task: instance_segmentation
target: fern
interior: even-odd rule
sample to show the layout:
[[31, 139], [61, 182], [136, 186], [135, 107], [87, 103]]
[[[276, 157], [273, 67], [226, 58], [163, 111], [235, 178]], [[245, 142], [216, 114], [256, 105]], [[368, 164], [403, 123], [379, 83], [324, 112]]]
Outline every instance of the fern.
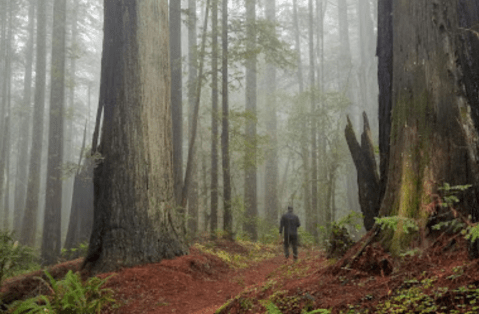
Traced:
[[79, 275], [74, 273], [70, 270], [62, 281], [57, 281], [46, 270], [45, 272], [48, 282], [42, 279], [51, 289], [52, 294], [48, 296], [43, 295], [20, 302], [14, 303], [12, 308], [14, 314], [19, 313], [40, 313], [49, 312], [53, 313], [86, 314], [94, 314], [99, 313], [106, 305], [116, 303], [112, 296], [114, 292], [110, 289], [101, 288], [110, 277], [103, 279], [95, 277], [90, 278], [85, 282], [82, 281]]
[[376, 217], [375, 220], [377, 224], [384, 228], [388, 228], [394, 230], [392, 231], [396, 231], [399, 224], [402, 223], [403, 232], [408, 233], [411, 231], [418, 231], [419, 229], [418, 225], [417, 224], [413, 219], [404, 217], [396, 216], [392, 216], [390, 217], [382, 217], [380, 218]]

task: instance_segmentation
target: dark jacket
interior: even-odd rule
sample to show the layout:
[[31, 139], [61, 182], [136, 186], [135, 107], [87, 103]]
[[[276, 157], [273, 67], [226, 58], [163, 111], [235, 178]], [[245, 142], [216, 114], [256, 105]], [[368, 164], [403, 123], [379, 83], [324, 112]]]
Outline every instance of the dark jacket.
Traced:
[[292, 235], [297, 235], [297, 229], [300, 225], [300, 222], [298, 216], [291, 212], [288, 212], [281, 217], [279, 233], [280, 232], [281, 234], [284, 228], [285, 234], [285, 236]]

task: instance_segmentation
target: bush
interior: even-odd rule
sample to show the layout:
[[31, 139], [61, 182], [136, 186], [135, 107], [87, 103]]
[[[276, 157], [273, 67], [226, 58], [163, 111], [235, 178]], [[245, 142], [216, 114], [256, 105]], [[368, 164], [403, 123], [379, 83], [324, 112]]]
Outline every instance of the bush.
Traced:
[[21, 245], [16, 240], [15, 242], [13, 232], [5, 231], [0, 231], [0, 284], [2, 283], [3, 279], [17, 275], [27, 270], [29, 271], [39, 268], [38, 259], [33, 249], [29, 247]]
[[115, 301], [113, 298], [113, 290], [101, 288], [110, 277], [103, 279], [96, 277], [92, 277], [83, 283], [78, 273], [74, 273], [70, 270], [66, 275], [64, 279], [60, 281], [55, 280], [46, 270], [44, 274], [48, 277], [49, 283], [41, 279], [50, 288], [51, 294], [47, 296], [42, 295], [23, 301], [17, 301], [10, 307], [10, 312], [15, 314], [28, 313], [58, 313], [79, 314], [100, 313], [104, 307], [111, 304], [115, 305]]

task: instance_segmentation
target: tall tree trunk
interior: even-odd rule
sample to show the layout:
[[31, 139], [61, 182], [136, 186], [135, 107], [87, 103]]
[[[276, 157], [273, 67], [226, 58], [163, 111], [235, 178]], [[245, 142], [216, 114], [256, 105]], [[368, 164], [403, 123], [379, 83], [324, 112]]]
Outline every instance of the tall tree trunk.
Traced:
[[45, 100], [46, 70], [46, 54], [47, 0], [38, 0], [36, 51], [36, 70], [33, 120], [33, 124], [29, 168], [29, 177], [27, 187], [25, 210], [23, 215], [20, 242], [26, 245], [34, 246], [37, 227], [37, 216], [39, 205], [40, 175], [41, 167], [41, 157], [43, 137], [43, 120]]
[[[197, 31], [196, 0], [188, 0], [188, 66], [188, 112], [189, 142], [191, 142], [194, 136], [193, 123], [196, 102], [196, 98], [201, 96], [196, 94], [196, 93], [198, 81], [198, 70]], [[191, 168], [191, 176], [188, 189], [188, 229], [191, 234], [195, 234], [198, 229], [198, 183], [197, 172], [196, 149], [197, 145], [193, 145], [192, 155], [187, 157], [192, 159]]]
[[172, 258], [186, 253], [182, 215], [175, 207], [172, 155], [170, 97], [170, 78], [168, 26], [168, 2], [164, 0], [136, 0], [121, 2], [114, 0], [104, 0], [104, 35], [100, 100], [104, 109], [101, 140], [98, 150], [102, 157], [101, 163], [94, 169], [94, 219], [88, 254], [83, 267], [96, 273], [114, 270], [120, 267], [160, 261], [165, 258]]
[[66, 0], [55, 0], [53, 10], [53, 19], [51, 77], [50, 118], [49, 128], [46, 195], [42, 242], [41, 256], [43, 264], [48, 265], [55, 263], [61, 251], [61, 220], [62, 198], [62, 177], [63, 147], [64, 116], [65, 70], [65, 64], [66, 56], [65, 52], [66, 22]]
[[[273, 64], [268, 64], [266, 67], [266, 108], [267, 112], [268, 111], [266, 124], [267, 132], [270, 142], [270, 149], [267, 151], [265, 169], [265, 202], [264, 206], [266, 211], [266, 218], [269, 222], [274, 223], [278, 222], [278, 209], [279, 205], [278, 198], [278, 157], [277, 124], [276, 101], [276, 70]], [[276, 5], [275, 0], [268, 0], [265, 5], [266, 19], [271, 22], [272, 26], [276, 32]]]
[[169, 1], [169, 25], [171, 76], [171, 103], [172, 125], [173, 147], [173, 163], [174, 185], [175, 197], [177, 205], [181, 204], [181, 196], [183, 184], [183, 160], [182, 147], [183, 143], [182, 120], [182, 60], [181, 37], [181, 1]]
[[211, 196], [210, 231], [212, 236], [215, 236], [215, 232], [218, 227], [218, 151], [218, 126], [219, 116], [218, 103], [219, 99], [218, 94], [218, 0], [213, 0], [212, 7], [212, 81], [211, 85], [212, 87], [212, 118], [211, 167]]
[[[432, 200], [432, 195], [437, 193], [437, 187], [447, 182], [452, 185], [465, 184], [473, 184], [472, 188], [467, 191], [462, 207], [464, 214], [478, 218], [479, 169], [477, 162], [479, 154], [478, 150], [479, 138], [477, 130], [479, 123], [477, 91], [479, 83], [479, 62], [477, 58], [479, 51], [479, 38], [469, 30], [479, 22], [479, 5], [476, 1], [462, 0], [450, 2], [436, 2], [432, 4], [425, 0], [418, 0], [405, 5], [399, 1], [392, 2], [393, 49], [392, 70], [392, 107], [389, 140], [390, 147], [386, 189], [381, 205], [380, 215], [396, 215], [416, 220], [420, 230], [424, 229], [428, 216], [425, 208]], [[395, 234], [383, 232], [383, 244], [393, 252], [397, 253], [406, 246], [414, 235], [402, 233], [402, 228], [398, 228]], [[387, 108], [382, 107], [380, 113]]]
[[7, 199], [8, 187], [9, 182], [8, 180], [10, 148], [10, 120], [11, 94], [12, 84], [11, 80], [12, 76], [13, 50], [13, 15], [14, 3], [10, 3], [7, 9], [8, 15], [8, 31], [6, 35], [5, 60], [4, 58], [5, 79], [4, 77], [2, 92], [3, 90], [2, 105], [2, 111], [0, 118], [3, 121], [2, 126], [2, 138], [0, 168], [0, 203], [1, 205], [3, 200], [4, 223], [3, 224], [4, 229], [10, 229], [10, 212], [8, 204], [3, 198]]
[[18, 147], [18, 157], [15, 180], [14, 217], [14, 229], [19, 237], [21, 230], [21, 224], [25, 207], [26, 193], [28, 177], [28, 148], [31, 126], [31, 109], [33, 58], [34, 53], [35, 13], [36, 1], [30, 0], [28, 20], [29, 21], [28, 28], [29, 35], [26, 47], [26, 56], [23, 97], [18, 134], [19, 134]]
[[228, 93], [228, 14], [228, 0], [223, 0], [222, 7], [222, 133], [221, 138], [222, 160], [223, 182], [223, 186], [224, 230], [228, 239], [233, 239], [233, 220], [231, 208], [231, 184], [229, 148], [229, 116]]
[[311, 232], [317, 240], [318, 234], [317, 224], [318, 206], [318, 195], [317, 150], [317, 121], [316, 114], [317, 116], [316, 99], [315, 66], [314, 45], [314, 37], [313, 18], [314, 16], [313, 1], [309, 0], [308, 4], [309, 14], [309, 48], [310, 70], [309, 79], [310, 77], [310, 109], [311, 114], [310, 118], [311, 128], [311, 199], [311, 211], [308, 217], [309, 226], [307, 226], [309, 232]]
[[246, 46], [249, 56], [246, 60], [246, 111], [251, 118], [246, 122], [245, 143], [246, 141], [245, 158], [245, 182], [244, 191], [245, 195], [244, 199], [246, 220], [243, 227], [245, 232], [249, 235], [252, 240], [256, 242], [258, 235], [257, 233], [256, 220], [258, 216], [257, 201], [257, 184], [256, 145], [256, 114], [257, 92], [256, 55], [255, 51], [256, 43], [256, 34], [255, 30], [256, 16], [256, 0], [245, 0], [246, 10], [246, 38], [247, 42]]
[[[76, 61], [79, 56], [79, 46], [77, 42], [78, 32], [78, 20], [79, 0], [73, 0], [72, 3], [71, 30], [70, 53], [70, 62], [66, 87], [68, 95], [66, 106], [64, 138], [64, 149], [63, 153], [65, 162], [73, 163], [75, 158], [74, 153], [74, 124], [75, 110], [76, 112], [75, 103], [76, 77]], [[62, 215], [63, 219], [62, 223], [63, 227], [62, 234], [66, 234], [68, 231], [68, 218], [71, 213], [72, 196], [74, 187], [74, 176], [69, 176], [63, 180], [62, 195]]]
[[378, 32], [377, 49], [376, 54], [378, 58], [378, 77], [379, 97], [378, 95], [379, 108], [378, 112], [379, 118], [379, 140], [380, 162], [380, 200], [384, 197], [385, 190], [388, 178], [389, 152], [390, 148], [389, 144], [391, 128], [392, 94], [393, 58], [393, 7], [393, 0], [380, 0], [378, 3]]
[[[308, 145], [309, 141], [307, 140], [308, 136], [307, 123], [301, 123], [301, 152], [303, 167], [302, 165], [303, 177], [303, 182], [302, 186], [303, 206], [308, 222], [311, 215], [311, 194], [310, 177], [309, 156]], [[300, 34], [298, 16], [297, 0], [293, 0], [293, 20], [295, 32], [295, 46], [298, 60], [297, 61], [297, 65], [298, 69], [297, 73], [299, 86], [299, 94], [302, 95], [304, 91], [304, 86], [301, 55], [301, 51]], [[306, 120], [307, 112], [306, 105], [301, 101], [301, 111]], [[306, 223], [307, 232], [311, 232], [311, 225]]]

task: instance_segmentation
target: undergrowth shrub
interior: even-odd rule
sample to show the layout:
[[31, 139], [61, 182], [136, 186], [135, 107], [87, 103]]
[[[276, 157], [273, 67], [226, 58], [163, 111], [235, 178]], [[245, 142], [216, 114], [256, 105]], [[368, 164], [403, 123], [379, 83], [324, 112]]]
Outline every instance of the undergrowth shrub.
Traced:
[[57, 281], [45, 270], [49, 283], [40, 278], [48, 287], [51, 293], [50, 295], [42, 295], [22, 301], [18, 301], [12, 304], [10, 308], [10, 313], [16, 314], [27, 313], [46, 313], [69, 314], [86, 314], [101, 313], [102, 309], [109, 305], [115, 306], [116, 302], [113, 298], [113, 291], [102, 287], [110, 277], [103, 279], [96, 277], [91, 277], [86, 281], [82, 281], [78, 273], [74, 273], [70, 270], [66, 275], [64, 279]]
[[14, 239], [14, 233], [7, 231], [0, 231], [0, 285], [5, 278], [15, 276], [23, 273], [39, 269], [38, 258], [34, 250], [30, 247], [21, 245], [16, 241]]
[[77, 258], [82, 256], [86, 256], [88, 251], [89, 246], [89, 242], [87, 239], [86, 241], [79, 243], [76, 247], [68, 249], [64, 248], [62, 248], [61, 253], [61, 258], [65, 260], [69, 260]]

